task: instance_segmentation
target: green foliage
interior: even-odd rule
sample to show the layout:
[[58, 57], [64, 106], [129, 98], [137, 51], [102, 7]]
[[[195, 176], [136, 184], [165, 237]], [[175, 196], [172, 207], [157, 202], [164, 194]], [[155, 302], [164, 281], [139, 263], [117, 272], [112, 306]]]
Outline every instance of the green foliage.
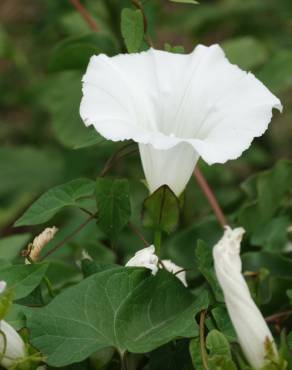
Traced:
[[164, 231], [168, 233], [172, 232], [177, 227], [179, 220], [180, 207], [179, 206], [179, 201], [175, 195], [167, 185], [163, 185], [152, 194], [144, 201], [143, 208], [143, 222], [145, 227], [150, 228], [156, 231]]
[[235, 38], [225, 41], [222, 45], [228, 59], [233, 63], [239, 65], [243, 69], [248, 70], [253, 69], [257, 67], [262, 65], [268, 58], [268, 53], [265, 45], [258, 40], [254, 38], [249, 36], [244, 36], [246, 37]]
[[111, 180], [103, 178], [98, 178], [96, 182], [96, 198], [98, 213], [98, 224], [101, 230], [107, 234], [112, 240], [116, 240], [119, 233], [128, 222], [131, 214], [131, 207], [129, 195], [129, 185], [127, 180]]
[[223, 296], [222, 291], [219, 285], [215, 276], [215, 273], [212, 266], [213, 264], [212, 251], [203, 241], [199, 240], [197, 244], [196, 251], [196, 264], [198, 269], [202, 274], [205, 278], [211, 287], [215, 296], [218, 301], [223, 301]]
[[19, 256], [21, 249], [27, 246], [28, 242], [30, 238], [30, 234], [17, 234], [19, 235], [14, 235], [10, 236], [0, 239], [0, 258], [5, 258], [8, 260], [12, 260]]
[[33, 265], [15, 265], [7, 267], [0, 268], [1, 279], [6, 281], [8, 289], [13, 290], [13, 298], [16, 300], [23, 298], [30, 294], [36, 287], [38, 287], [44, 276], [48, 267], [48, 263]]
[[[82, 95], [82, 77], [92, 55], [141, 52], [153, 43], [154, 48], [180, 54], [190, 53], [197, 44], [220, 43], [231, 62], [252, 73], [279, 97], [284, 107], [284, 114], [275, 114], [267, 133], [255, 141], [240, 159], [221, 165], [208, 166], [201, 160], [199, 165], [232, 227], [243, 226], [246, 230], [241, 249], [244, 274], [253, 297], [264, 316], [280, 315], [280, 320], [268, 322], [282, 358], [277, 370], [292, 370], [292, 325], [290, 312], [292, 307], [292, 232], [291, 92], [292, 84], [291, 0], [222, 0], [202, 1], [197, 7], [194, 0], [151, 1], [147, 0], [94, 0], [79, 1], [86, 13], [79, 13], [70, 1], [30, 1], [23, 8], [18, 0], [0, 2], [0, 33], [1, 113], [0, 136], [0, 279], [8, 282], [6, 301], [0, 296], [0, 310], [8, 323], [21, 332], [24, 340], [40, 349], [48, 370], [120, 370], [122, 366], [130, 370], [203, 370], [199, 343], [198, 312], [208, 308], [205, 324], [205, 346], [209, 370], [251, 370], [242, 355], [215, 276], [212, 259], [212, 248], [222, 235], [222, 230], [196, 183], [189, 183], [182, 203], [167, 187], [163, 187], [147, 198], [146, 190], [140, 181], [142, 171], [138, 156], [134, 151], [117, 151], [109, 176], [128, 180], [110, 180], [97, 177], [106, 162], [116, 149], [116, 144], [105, 140], [91, 127], [85, 127], [79, 115], [79, 108]], [[189, 287], [185, 288], [175, 276], [163, 271], [153, 277], [147, 269], [125, 268], [121, 266], [142, 247], [141, 235], [152, 245], [153, 234], [164, 233], [160, 257], [170, 259], [186, 270]], [[54, 239], [54, 246], [60, 246], [50, 257], [49, 264], [24, 265], [21, 251], [42, 229], [47, 222], [56, 224], [59, 230]], [[18, 369], [35, 370], [38, 364], [25, 362]], [[276, 370], [274, 365], [268, 365], [264, 370]], [[91, 258], [84, 258], [83, 250], [87, 251]], [[92, 30], [92, 22], [96, 23], [97, 32]], [[90, 216], [92, 221], [82, 226]]]
[[46, 86], [44, 86], [45, 90], [41, 98], [41, 104], [50, 112], [53, 130], [60, 143], [69, 148], [76, 148], [88, 146], [100, 143], [102, 140], [99, 134], [91, 127], [88, 128], [84, 126], [79, 114], [79, 107], [82, 95], [81, 84], [82, 73], [78, 71], [63, 71], [56, 74], [51, 78]]
[[[116, 268], [95, 274], [61, 294], [45, 308], [27, 310], [28, 327], [32, 334], [32, 344], [46, 355], [48, 363], [53, 366], [62, 366], [83, 360], [91, 354], [101, 348], [113, 346], [122, 353], [126, 350], [133, 352], [147, 352], [179, 336], [192, 336], [197, 332], [193, 317], [195, 310], [199, 310], [204, 303], [202, 299], [195, 301], [190, 293], [170, 274], [163, 271], [156, 277], [146, 277], [150, 275], [144, 269]], [[161, 307], [161, 299], [169, 304]], [[129, 323], [127, 317], [132, 317]]]
[[117, 51], [112, 39], [109, 36], [95, 33], [89, 33], [89, 34], [77, 37], [70, 37], [60, 42], [55, 48], [52, 54], [49, 64], [49, 68], [51, 72], [57, 72], [65, 70], [73, 70], [77, 69], [84, 70], [87, 66], [89, 60], [92, 55], [97, 55], [101, 53], [104, 53], [110, 56], [114, 55]]
[[94, 181], [87, 179], [76, 179], [62, 185], [57, 186], [49, 190], [33, 203], [30, 207], [16, 222], [16, 226], [30, 225], [34, 225], [47, 222], [49, 220], [60, 211], [67, 207], [82, 207], [82, 203], [85, 198], [93, 197], [94, 193]]
[[165, 51], [171, 52], [173, 53], [184, 54], [185, 52], [185, 50], [183, 46], [172, 46], [168, 43], [165, 43], [164, 46]]
[[135, 10], [126, 8], [122, 10], [121, 19], [121, 29], [122, 35], [128, 51], [130, 53], [139, 52], [143, 39], [144, 34], [144, 30], [143, 15], [140, 9]]

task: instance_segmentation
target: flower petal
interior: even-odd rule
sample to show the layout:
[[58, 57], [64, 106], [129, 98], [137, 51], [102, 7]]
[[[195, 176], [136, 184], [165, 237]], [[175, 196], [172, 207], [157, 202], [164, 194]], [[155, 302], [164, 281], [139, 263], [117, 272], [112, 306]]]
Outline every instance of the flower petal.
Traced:
[[151, 270], [152, 274], [154, 275], [157, 273], [158, 269], [158, 263], [159, 259], [158, 258], [155, 254], [155, 249], [154, 244], [150, 246], [136, 252], [134, 256], [127, 262], [125, 266], [128, 267], [144, 267]]
[[262, 135], [266, 129], [272, 116], [272, 107], [281, 110], [281, 103], [265, 86], [250, 73], [246, 73], [228, 62], [222, 49], [217, 45], [208, 46], [198, 45], [190, 55], [174, 54], [153, 49], [137, 54], [118, 55], [112, 58], [102, 55], [92, 57], [86, 73], [83, 78], [83, 97], [80, 109], [81, 116], [87, 125], [93, 124], [97, 131], [106, 138], [116, 141], [130, 139], [143, 144], [150, 144], [156, 149], [163, 150], [169, 149], [183, 142], [190, 144], [209, 164], [217, 162], [222, 163], [229, 159], [235, 159], [249, 146], [254, 137]]
[[176, 146], [168, 150], [155, 150], [151, 144], [139, 144], [140, 155], [145, 175], [150, 192], [152, 193], [164, 184], [168, 185], [174, 193], [178, 196], [182, 193], [191, 176], [199, 156], [193, 149], [191, 146], [186, 143], [181, 143]]

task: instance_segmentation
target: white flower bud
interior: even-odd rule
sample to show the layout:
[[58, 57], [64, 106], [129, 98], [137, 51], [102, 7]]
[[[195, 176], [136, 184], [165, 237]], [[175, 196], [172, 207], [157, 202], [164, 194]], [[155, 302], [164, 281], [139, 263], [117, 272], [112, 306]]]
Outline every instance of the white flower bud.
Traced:
[[[36, 237], [35, 237], [33, 241], [30, 245], [31, 250], [30, 251], [29, 256], [32, 261], [37, 261], [41, 252], [45, 245], [49, 243], [54, 237], [56, 233], [59, 230], [54, 226], [50, 228], [47, 228], [40, 234]], [[26, 259], [25, 263], [30, 263], [28, 259]]]
[[177, 265], [170, 260], [162, 260], [163, 267], [168, 271], [173, 274], [187, 287], [188, 285], [186, 281], [186, 273], [183, 269], [183, 268]]
[[91, 261], [93, 261], [93, 260], [89, 253], [84, 249], [83, 249], [81, 253], [81, 260], [87, 259]]
[[153, 275], [157, 274], [158, 268], [158, 258], [155, 254], [155, 249], [154, 245], [152, 245], [139, 251], [127, 262], [126, 267], [144, 267], [151, 270]]
[[246, 282], [242, 274], [242, 265], [240, 257], [240, 244], [245, 230], [242, 228], [237, 228], [233, 230], [229, 227], [226, 227], [224, 234], [220, 241], [214, 246], [213, 253], [214, 262], [216, 275], [223, 292], [229, 316], [232, 322], [242, 349], [251, 366], [256, 369], [259, 369], [265, 365], [265, 360], [267, 353], [267, 343], [271, 343], [271, 349], [274, 350], [274, 354], [277, 358], [277, 352], [272, 335], [261, 313], [252, 298]]
[[12, 327], [6, 322], [3, 319], [0, 323], [0, 353], [2, 357], [0, 355], [0, 362], [1, 366], [8, 369], [12, 366], [17, 362], [25, 358], [26, 354], [25, 345], [22, 339], [13, 327]]
[[5, 281], [0, 281], [0, 294], [4, 293], [4, 292], [6, 289], [7, 285]]

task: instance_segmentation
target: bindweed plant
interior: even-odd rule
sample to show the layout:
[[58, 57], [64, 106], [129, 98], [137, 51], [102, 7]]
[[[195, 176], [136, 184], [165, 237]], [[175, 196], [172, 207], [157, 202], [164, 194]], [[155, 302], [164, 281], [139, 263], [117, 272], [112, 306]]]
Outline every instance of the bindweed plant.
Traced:
[[[245, 37], [222, 43], [200, 42], [201, 22], [211, 27], [219, 12], [216, 3], [203, 5], [191, 0], [171, 0], [162, 5], [151, 0], [82, 2], [78, 0], [61, 3], [47, 2], [48, 22], [57, 22], [62, 39], [53, 49], [47, 65], [49, 77], [38, 98], [38, 105], [48, 107], [55, 135], [64, 148], [57, 153], [53, 150], [41, 155], [29, 148], [15, 154], [11, 166], [24, 166], [24, 178], [19, 180], [24, 189], [17, 189], [18, 176], [8, 185], [3, 185], [4, 192], [14, 191], [18, 198], [30, 187], [40, 195], [35, 198], [27, 190], [27, 198], [4, 219], [3, 226], [9, 226], [13, 220], [15, 228], [0, 240], [0, 364], [2, 368], [14, 370], [76, 369], [171, 370], [292, 370], [292, 297], [291, 216], [292, 160], [280, 159], [266, 170], [252, 172], [245, 170], [250, 162], [262, 169], [267, 167], [262, 157], [266, 151], [253, 139], [265, 135], [274, 113], [276, 120], [284, 107], [289, 111], [281, 92], [281, 76], [265, 77], [278, 61], [269, 62], [263, 45], [253, 38]], [[186, 43], [189, 53], [173, 39], [160, 36], [159, 16], [170, 9], [182, 12], [185, 21], [194, 17], [192, 40]], [[254, 14], [251, 6], [226, 1], [220, 10], [236, 15], [243, 7], [248, 14]], [[27, 162], [37, 156], [40, 170], [37, 183], [27, 169]], [[61, 27], [54, 14], [62, 14]], [[262, 4], [254, 0], [253, 7], [261, 9]], [[10, 157], [8, 147], [0, 155]], [[243, 183], [235, 183], [234, 175]]]

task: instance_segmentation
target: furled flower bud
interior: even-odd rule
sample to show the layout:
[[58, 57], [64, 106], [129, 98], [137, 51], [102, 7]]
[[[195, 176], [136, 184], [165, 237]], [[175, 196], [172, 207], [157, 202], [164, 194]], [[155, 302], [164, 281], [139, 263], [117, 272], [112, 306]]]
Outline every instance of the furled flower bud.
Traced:
[[127, 263], [126, 266], [129, 267], [144, 267], [151, 270], [153, 275], [157, 274], [158, 268], [158, 258], [155, 254], [155, 249], [154, 245], [152, 245], [148, 247], [138, 251]]
[[[34, 238], [33, 242], [29, 245], [30, 249], [29, 254], [29, 259], [35, 262], [39, 259], [39, 256], [41, 252], [45, 245], [49, 243], [53, 238], [58, 230], [55, 226], [54, 226], [50, 228], [46, 228], [41, 234]], [[28, 259], [26, 259], [25, 263], [30, 263]]]
[[22, 339], [12, 326], [9, 325], [6, 321], [2, 320], [0, 323], [0, 362], [1, 366], [8, 369], [26, 357], [25, 345]]
[[176, 276], [186, 287], [188, 286], [186, 280], [186, 274], [185, 270], [181, 267], [177, 265], [170, 260], [162, 260], [163, 267], [168, 271]]
[[267, 354], [273, 352], [276, 360], [278, 356], [276, 347], [271, 333], [261, 313], [252, 298], [246, 282], [242, 274], [242, 265], [240, 257], [240, 243], [245, 232], [243, 228], [237, 228], [233, 230], [229, 227], [226, 227], [224, 234], [220, 241], [214, 246], [213, 253], [214, 262], [216, 275], [224, 294], [225, 301], [230, 318], [232, 322], [242, 349], [251, 366], [256, 369], [259, 369], [265, 365], [267, 361]]

